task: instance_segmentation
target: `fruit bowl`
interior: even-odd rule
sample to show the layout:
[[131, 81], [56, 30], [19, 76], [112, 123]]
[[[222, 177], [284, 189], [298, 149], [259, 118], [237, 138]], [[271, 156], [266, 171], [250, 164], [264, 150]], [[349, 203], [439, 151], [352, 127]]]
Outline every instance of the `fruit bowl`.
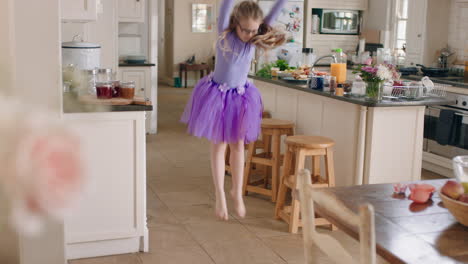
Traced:
[[463, 225], [468, 227], [468, 203], [464, 203], [453, 199], [445, 195], [440, 191], [439, 192], [439, 196], [440, 196], [442, 200], [444, 205], [449, 211], [456, 219], [457, 221]]

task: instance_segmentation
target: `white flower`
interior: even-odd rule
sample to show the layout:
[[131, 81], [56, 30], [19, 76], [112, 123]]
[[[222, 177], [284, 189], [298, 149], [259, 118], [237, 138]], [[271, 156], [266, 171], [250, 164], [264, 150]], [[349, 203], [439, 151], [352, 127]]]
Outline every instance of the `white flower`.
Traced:
[[377, 77], [381, 79], [382, 80], [391, 80], [393, 79], [393, 75], [391, 71], [384, 65], [378, 65], [377, 68]]

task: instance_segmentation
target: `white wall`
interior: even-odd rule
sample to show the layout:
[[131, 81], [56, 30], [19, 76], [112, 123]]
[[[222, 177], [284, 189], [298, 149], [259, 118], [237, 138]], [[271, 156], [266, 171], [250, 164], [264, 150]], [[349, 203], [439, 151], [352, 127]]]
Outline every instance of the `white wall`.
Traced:
[[[213, 32], [205, 33], [193, 33], [191, 30], [191, 22], [192, 16], [191, 14], [192, 2], [184, 0], [174, 0], [174, 29], [173, 48], [174, 46], [173, 55], [173, 67], [174, 72], [178, 73], [178, 64], [183, 62], [191, 56], [195, 54], [197, 63], [204, 62], [210, 62], [211, 58], [214, 54], [214, 47], [217, 36], [216, 25], [214, 25]], [[215, 16], [218, 17], [218, 9], [217, 0], [200, 0], [196, 2], [199, 3], [214, 4]]]
[[448, 33], [450, 47], [454, 48], [457, 53], [456, 55], [456, 59], [462, 62], [464, 61], [468, 61], [468, 1], [456, 0], [452, 0], [450, 5], [449, 34]]
[[[103, 13], [99, 14], [97, 21], [86, 23], [62, 23], [62, 42], [71, 41], [73, 36], [77, 34], [81, 34], [85, 41], [100, 44], [101, 46], [101, 68], [111, 68], [117, 71], [118, 61], [118, 43], [116, 34], [118, 25], [116, 9], [117, 1], [113, 0], [101, 0], [103, 7]], [[101, 32], [109, 32], [105, 34]]]
[[[29, 0], [1, 0], [0, 5], [0, 34], [1, 38], [0, 45], [0, 89], [16, 97], [26, 103], [38, 105], [49, 108], [54, 115], [61, 116], [62, 111], [61, 72], [60, 63], [61, 59], [60, 52], [60, 0], [43, 1]], [[0, 263], [13, 263], [30, 264], [53, 263], [65, 264], [65, 255], [63, 223], [47, 223], [43, 234], [35, 238], [18, 237], [13, 233], [3, 230], [7, 225], [6, 209], [3, 198], [0, 207], [0, 225], [3, 229], [0, 244]], [[9, 259], [5, 259], [3, 253], [11, 254]], [[5, 252], [9, 247], [11, 252]], [[20, 262], [17, 261], [20, 254]]]

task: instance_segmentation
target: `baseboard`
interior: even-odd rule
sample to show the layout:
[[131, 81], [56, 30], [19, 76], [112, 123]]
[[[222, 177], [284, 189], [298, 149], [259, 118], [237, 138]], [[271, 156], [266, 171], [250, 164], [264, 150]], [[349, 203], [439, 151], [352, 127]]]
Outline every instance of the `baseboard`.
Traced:
[[[133, 253], [138, 252], [145, 247], [141, 245], [142, 239], [139, 237], [135, 237], [131, 238], [117, 239], [113, 240], [97, 241], [81, 243], [68, 244], [66, 248], [66, 255], [68, 260], [86, 258], [105, 256], [121, 254]], [[146, 245], [146, 249], [148, 246]]]
[[450, 159], [439, 156], [431, 153], [425, 152], [423, 152], [423, 159], [422, 168], [439, 174], [448, 177], [452, 178], [453, 176], [452, 162]]

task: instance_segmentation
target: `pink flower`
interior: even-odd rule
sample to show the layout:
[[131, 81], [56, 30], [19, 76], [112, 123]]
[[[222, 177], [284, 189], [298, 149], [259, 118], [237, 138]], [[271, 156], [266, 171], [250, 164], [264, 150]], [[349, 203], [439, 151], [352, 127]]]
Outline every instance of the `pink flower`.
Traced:
[[363, 71], [374, 74], [377, 73], [378, 69], [373, 67], [365, 66], [367, 67], [362, 67], [362, 71]]
[[84, 182], [83, 167], [80, 148], [80, 143], [77, 137], [69, 131], [59, 120], [52, 118], [50, 113], [33, 110], [9, 98], [0, 98], [0, 156], [0, 186], [10, 203], [11, 210], [10, 215], [12, 224], [17, 231], [26, 235], [34, 235], [41, 231], [43, 219], [51, 217], [62, 221], [65, 213], [80, 196]]
[[12, 213], [12, 223], [18, 232], [28, 235], [35, 235], [41, 231], [44, 218], [49, 217], [61, 220], [64, 216], [65, 212], [78, 197], [81, 192], [84, 181], [79, 141], [76, 137], [61, 127], [57, 127], [47, 122], [42, 124], [47, 128], [30, 127], [35, 128], [19, 135], [14, 156], [14, 166], [10, 171], [15, 173], [6, 188], [10, 188], [10, 198], [13, 204]]
[[367, 60], [363, 63], [366, 65], [371, 65], [372, 63], [372, 58], [370, 58], [366, 59]]
[[55, 214], [64, 209], [68, 206], [79, 191], [83, 181], [80, 152], [79, 140], [70, 134], [60, 130], [53, 130], [46, 133], [27, 135], [21, 140], [19, 145], [17, 162], [18, 170], [18, 176], [24, 180], [28, 180], [32, 184], [28, 184], [26, 201], [31, 211], [40, 214]]

